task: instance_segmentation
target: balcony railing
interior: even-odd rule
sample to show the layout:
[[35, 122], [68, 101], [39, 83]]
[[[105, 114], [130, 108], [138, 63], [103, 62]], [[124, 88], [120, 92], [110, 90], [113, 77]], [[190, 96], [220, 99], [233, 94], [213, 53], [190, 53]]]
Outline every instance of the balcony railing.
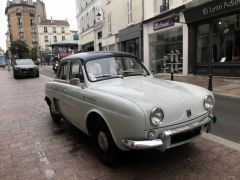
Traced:
[[169, 8], [169, 3], [167, 3], [160, 6], [160, 13], [162, 13], [168, 10]]

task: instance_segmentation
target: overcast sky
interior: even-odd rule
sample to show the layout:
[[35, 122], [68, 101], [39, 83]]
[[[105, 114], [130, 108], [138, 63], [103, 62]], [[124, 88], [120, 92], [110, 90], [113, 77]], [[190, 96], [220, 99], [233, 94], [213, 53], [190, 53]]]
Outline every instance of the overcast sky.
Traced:
[[[43, 1], [45, 4], [46, 8], [47, 18], [50, 19], [51, 17], [56, 20], [62, 20], [67, 19], [70, 24], [71, 31], [72, 30], [77, 30], [76, 14], [75, 1], [76, 0], [43, 0]], [[0, 47], [2, 47], [5, 51], [6, 49], [6, 39], [5, 34], [7, 31], [7, 18], [5, 15], [5, 9], [7, 2], [7, 0], [0, 0]], [[37, 0], [33, 0], [35, 1]]]

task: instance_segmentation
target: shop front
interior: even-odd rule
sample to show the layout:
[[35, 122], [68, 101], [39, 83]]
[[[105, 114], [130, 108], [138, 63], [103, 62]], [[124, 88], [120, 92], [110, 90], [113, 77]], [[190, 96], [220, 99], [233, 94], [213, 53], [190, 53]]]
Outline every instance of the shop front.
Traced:
[[182, 47], [186, 47], [188, 42], [187, 40], [187, 36], [184, 35], [188, 35], [187, 30], [187, 26], [182, 23], [175, 22], [178, 18], [180, 22], [184, 22], [183, 14], [181, 13], [181, 9], [176, 9], [168, 14], [162, 15], [158, 18], [155, 17], [153, 20], [148, 20], [144, 22], [144, 61], [148, 68], [156, 74], [167, 74], [171, 73], [178, 74], [182, 74], [187, 75], [187, 59], [188, 49]]
[[85, 52], [89, 51], [93, 51], [95, 50], [94, 47], [94, 39], [95, 41], [94, 37], [95, 37], [93, 29], [92, 28], [87, 31], [81, 34], [80, 41], [81, 47], [81, 51]]
[[120, 47], [121, 51], [127, 52], [135, 55], [141, 59], [142, 61], [143, 55], [143, 39], [142, 28], [142, 24], [135, 24], [137, 25], [130, 26], [127, 28], [119, 31], [119, 37]]
[[189, 52], [189, 72], [196, 74], [208, 74], [230, 76], [240, 76], [240, 12], [239, 14], [240, 6], [240, 0], [215, 0], [196, 7], [192, 7], [184, 11], [185, 18], [189, 28], [189, 48], [193, 48]]

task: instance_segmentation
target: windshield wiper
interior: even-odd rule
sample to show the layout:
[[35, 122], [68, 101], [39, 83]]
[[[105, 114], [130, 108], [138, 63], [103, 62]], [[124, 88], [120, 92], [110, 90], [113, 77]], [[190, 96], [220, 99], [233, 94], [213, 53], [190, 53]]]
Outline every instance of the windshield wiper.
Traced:
[[94, 77], [96, 78], [108, 78], [106, 77], [115, 78], [123, 78], [123, 75], [119, 75], [107, 74], [104, 74], [100, 75]]

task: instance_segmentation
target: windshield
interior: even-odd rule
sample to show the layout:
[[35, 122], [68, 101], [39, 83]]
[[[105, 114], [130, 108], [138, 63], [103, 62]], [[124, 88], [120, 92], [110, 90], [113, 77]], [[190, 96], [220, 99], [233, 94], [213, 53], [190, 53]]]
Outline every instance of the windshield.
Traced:
[[6, 64], [6, 61], [5, 56], [0, 56], [0, 65], [2, 65]]
[[146, 69], [136, 58], [130, 57], [108, 57], [110, 58], [106, 58], [89, 61], [86, 64], [86, 70], [89, 80], [93, 82], [103, 80], [115, 78], [119, 78], [131, 76], [143, 76], [150, 75], [148, 71]]
[[34, 65], [33, 61], [30, 59], [19, 59], [15, 61], [16, 63], [16, 65]]

